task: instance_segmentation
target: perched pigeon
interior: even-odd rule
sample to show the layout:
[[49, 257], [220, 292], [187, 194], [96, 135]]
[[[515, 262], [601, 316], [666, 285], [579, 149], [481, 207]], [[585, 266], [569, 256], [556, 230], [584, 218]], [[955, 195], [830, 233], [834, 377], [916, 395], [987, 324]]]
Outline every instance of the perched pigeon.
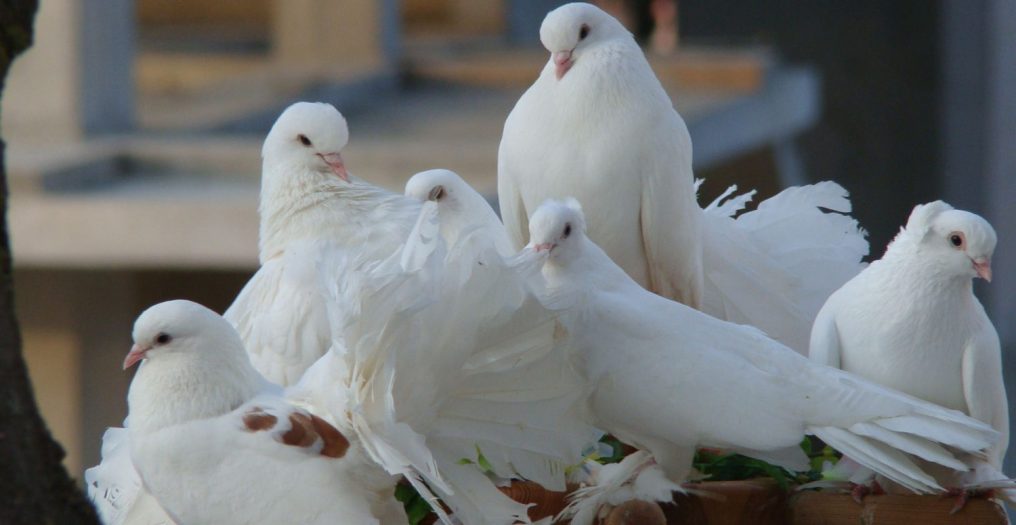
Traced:
[[460, 237], [475, 231], [491, 240], [499, 253], [506, 256], [514, 253], [511, 241], [503, 224], [486, 199], [453, 171], [442, 169], [435, 169], [417, 173], [408, 180], [405, 189], [405, 195], [423, 202], [430, 201], [437, 202], [441, 232], [449, 246], [454, 246]]
[[[456, 242], [469, 248], [446, 247], [440, 234], [443, 202], [425, 202], [413, 231], [400, 251], [368, 270], [347, 270], [341, 261], [335, 271], [346, 278], [324, 278], [336, 344], [289, 392], [289, 398], [315, 411], [356, 436], [373, 459], [391, 474], [404, 475], [431, 503], [436, 493], [462, 523], [507, 525], [529, 521], [525, 505], [510, 500], [498, 490], [490, 477], [531, 479], [550, 489], [565, 490], [565, 470], [581, 461], [584, 452], [602, 433], [589, 425], [585, 383], [569, 361], [570, 336], [557, 321], [557, 314], [543, 306], [524, 275], [504, 262], [483, 230], [466, 231]], [[441, 519], [451, 522], [441, 505], [433, 504]]]
[[373, 492], [362, 474], [370, 464], [362, 449], [326, 421], [286, 402], [280, 395], [281, 389], [265, 380], [251, 365], [238, 336], [229, 324], [214, 312], [192, 302], [179, 300], [158, 304], [145, 311], [136, 321], [133, 333], [134, 345], [124, 361], [125, 369], [144, 360], [132, 383], [128, 396], [129, 413], [127, 426], [131, 460], [146, 488], [177, 523], [195, 524], [260, 523], [405, 523], [405, 514], [380, 521], [374, 511], [393, 508], [393, 495]]
[[855, 221], [837, 213], [823, 213], [819, 207], [845, 213], [851, 211], [845, 190], [832, 182], [790, 190], [761, 204], [753, 217], [731, 218], [747, 200], [746, 195], [700, 209], [692, 172], [692, 145], [688, 130], [630, 33], [616, 20], [591, 4], [571, 3], [549, 12], [540, 30], [541, 40], [552, 56], [536, 81], [522, 96], [506, 120], [498, 158], [498, 188], [501, 213], [516, 249], [527, 243], [528, 217], [544, 199], [575, 196], [589, 212], [588, 234], [632, 279], [651, 291], [727, 320], [754, 325], [804, 355], [813, 318], [829, 294], [858, 272], [868, 246]]
[[542, 273], [546, 280], [545, 303], [568, 314], [561, 318], [574, 337], [576, 367], [593, 383], [592, 408], [597, 424], [627, 443], [650, 452], [672, 481], [683, 481], [689, 476], [696, 447], [705, 446], [728, 449], [801, 471], [808, 462], [798, 445], [805, 434], [813, 434], [865, 465], [915, 491], [925, 493], [943, 488], [910, 460], [909, 453], [960, 471], [968, 468], [941, 445], [964, 451], [978, 451], [991, 446], [998, 438], [997, 431], [956, 411], [941, 408], [833, 368], [813, 363], [754, 328], [723, 321], [644, 290], [585, 235], [585, 219], [575, 200], [545, 202], [530, 220], [530, 244], [520, 257], [544, 260]]
[[[810, 354], [812, 361], [836, 367], [914, 396], [965, 413], [994, 427], [1003, 437], [987, 451], [988, 464], [977, 473], [984, 480], [986, 466], [995, 469], [995, 480], [1004, 478], [1000, 471], [1008, 443], [1009, 422], [998, 335], [972, 290], [972, 279], [979, 277], [991, 281], [991, 259], [997, 237], [991, 225], [975, 214], [955, 209], [940, 200], [915, 207], [907, 223], [886, 250], [885, 255], [831, 295], [819, 313], [812, 332]], [[964, 482], [942, 481], [958, 487]]]
[[263, 162], [260, 207], [260, 268], [240, 293], [224, 316], [238, 330], [256, 368], [270, 380], [283, 386], [295, 383], [307, 368], [326, 352], [332, 342], [323, 302], [317, 285], [320, 269], [329, 266], [334, 249], [353, 249], [367, 257], [380, 260], [394, 253], [405, 240], [419, 212], [419, 203], [350, 177], [340, 156], [349, 137], [345, 118], [330, 104], [301, 102], [292, 105], [281, 114], [266, 138], [262, 151]]

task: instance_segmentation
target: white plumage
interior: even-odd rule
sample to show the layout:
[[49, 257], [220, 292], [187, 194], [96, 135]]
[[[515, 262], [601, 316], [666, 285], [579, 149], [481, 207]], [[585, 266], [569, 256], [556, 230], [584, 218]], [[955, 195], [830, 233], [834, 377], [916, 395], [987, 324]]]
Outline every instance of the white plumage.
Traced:
[[[1001, 467], [1008, 443], [1009, 430], [1007, 401], [1002, 371], [999, 337], [972, 290], [973, 277], [991, 278], [990, 259], [997, 241], [993, 228], [981, 217], [938, 201], [915, 207], [906, 225], [891, 243], [884, 256], [832, 294], [819, 313], [811, 337], [810, 357], [814, 361], [839, 368], [870, 380], [969, 415], [994, 427], [1003, 437], [988, 450], [988, 465], [981, 465], [976, 474], [978, 481], [1002, 480]], [[950, 481], [951, 486], [962, 486], [965, 482]]]
[[391, 508], [391, 493], [372, 491], [369, 476], [372, 467], [361, 448], [328, 423], [284, 401], [279, 390], [254, 370], [235, 331], [221, 316], [189, 301], [172, 301], [151, 307], [138, 318], [133, 333], [135, 344], [125, 361], [125, 368], [145, 359], [132, 383], [128, 398], [128, 429], [130, 458], [145, 487], [177, 523], [196, 524], [303, 523], [404, 524], [405, 515], [380, 522], [374, 511]]
[[439, 495], [464, 524], [506, 524], [528, 521], [525, 506], [506, 498], [477, 466], [481, 453], [497, 478], [529, 478], [551, 488], [564, 489], [565, 467], [581, 462], [582, 450], [601, 434], [589, 426], [583, 402], [586, 392], [580, 377], [570, 366], [566, 349], [569, 339], [557, 322], [555, 314], [540, 305], [523, 276], [502, 262], [490, 240], [475, 232], [464, 236], [447, 252], [440, 234], [439, 201], [427, 201], [408, 241], [399, 253], [365, 271], [343, 271], [346, 279], [330, 279], [330, 315], [335, 325], [335, 341], [343, 341], [311, 368], [292, 393], [336, 419], [346, 418], [371, 457], [392, 474], [405, 475], [424, 496]]
[[575, 338], [577, 368], [595, 385], [591, 405], [598, 424], [622, 440], [650, 452], [672, 480], [683, 481], [688, 476], [696, 446], [730, 449], [796, 469], [804, 469], [806, 459], [797, 447], [804, 434], [814, 434], [857, 461], [918, 492], [933, 492], [942, 488], [911, 461], [910, 454], [960, 470], [967, 467], [941, 445], [969, 452], [984, 449], [996, 442], [998, 434], [989, 427], [958, 412], [927, 403], [826, 366], [817, 365], [751, 327], [726, 322], [648, 292], [631, 279], [584, 234], [584, 216], [574, 200], [566, 204], [550, 200], [531, 217], [531, 241], [527, 256], [543, 258], [549, 304], [568, 312], [569, 327]]
[[[541, 28], [541, 40], [552, 56], [536, 81], [520, 99], [506, 121], [498, 157], [500, 212], [517, 249], [528, 241], [528, 217], [544, 199], [574, 196], [589, 211], [588, 234], [635, 282], [656, 293], [729, 320], [752, 324], [804, 354], [813, 317], [826, 296], [861, 269], [860, 259], [867, 253], [867, 244], [853, 219], [820, 212], [818, 206], [849, 212], [845, 190], [832, 182], [788, 191], [761, 205], [754, 218], [730, 219], [744, 201], [736, 198], [731, 206], [702, 210], [697, 203], [692, 171], [692, 145], [687, 128], [632, 37], [619, 22], [592, 5], [573, 2], [548, 13]], [[798, 271], [805, 262], [830, 271]]]
[[327, 259], [337, 249], [355, 249], [365, 257], [380, 260], [392, 254], [401, 246], [413, 225], [419, 210], [418, 202], [347, 176], [340, 154], [349, 139], [345, 118], [329, 104], [300, 102], [291, 106], [281, 114], [266, 138], [262, 151], [263, 162], [260, 204], [260, 268], [224, 315], [240, 333], [255, 367], [271, 381], [285, 386], [296, 382], [307, 368], [327, 351], [331, 343], [325, 308], [317, 282], [319, 272], [333, 263]]
[[453, 171], [442, 169], [433, 169], [416, 174], [406, 182], [405, 194], [422, 202], [434, 201], [439, 203], [438, 210], [440, 230], [448, 246], [455, 246], [460, 237], [472, 234], [480, 235], [492, 243], [500, 254], [506, 256], [512, 255], [515, 251], [504, 225], [485, 198]]
[[101, 520], [106, 525], [175, 525], [172, 519], [165, 512], [154, 497], [143, 488], [141, 479], [131, 462], [127, 430], [123, 428], [108, 428], [102, 437], [101, 463], [85, 471], [85, 481], [89, 497], [95, 506]]

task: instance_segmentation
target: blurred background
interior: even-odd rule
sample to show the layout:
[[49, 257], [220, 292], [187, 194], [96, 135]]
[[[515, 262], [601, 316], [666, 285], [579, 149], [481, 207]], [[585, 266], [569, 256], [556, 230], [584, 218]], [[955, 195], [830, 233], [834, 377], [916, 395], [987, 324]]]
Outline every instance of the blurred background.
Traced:
[[[348, 118], [352, 138], [344, 155], [353, 174], [396, 191], [415, 172], [439, 166], [452, 169], [494, 199], [497, 149], [504, 118], [549, 57], [538, 42], [538, 27], [546, 12], [564, 2], [543, 0], [41, 0], [33, 49], [17, 60], [3, 96], [3, 137], [9, 142], [10, 210], [18, 309], [29, 367], [45, 419], [68, 452], [67, 465], [76, 476], [98, 460], [103, 429], [122, 422], [129, 375], [120, 370], [134, 317], [149, 304], [172, 298], [190, 298], [222, 312], [257, 266], [257, 204], [261, 140], [280, 111], [295, 100], [332, 101]], [[701, 194], [704, 204], [733, 182], [768, 197], [786, 186], [827, 179], [838, 181], [852, 193], [856, 216], [868, 230], [876, 258], [916, 204], [939, 198], [986, 216], [1000, 233], [993, 284], [977, 287], [1007, 347], [1016, 347], [1016, 275], [1016, 29], [1016, 3], [1008, 0], [941, 0], [826, 2], [779, 0], [604, 0], [599, 3], [625, 22], [644, 46], [658, 75], [691, 128], [696, 174], [707, 179]], [[1016, 365], [1011, 351], [1005, 366]]]

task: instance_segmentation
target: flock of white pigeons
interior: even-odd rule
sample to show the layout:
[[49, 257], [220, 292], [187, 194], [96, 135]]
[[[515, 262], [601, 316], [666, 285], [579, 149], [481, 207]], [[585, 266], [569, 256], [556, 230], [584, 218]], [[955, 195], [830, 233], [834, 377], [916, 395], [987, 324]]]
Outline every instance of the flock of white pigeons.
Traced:
[[[393, 492], [403, 478], [423, 496], [444, 523], [489, 524], [531, 523], [526, 508], [497, 489], [518, 478], [558, 491], [580, 484], [563, 516], [587, 525], [625, 499], [665, 501], [696, 477], [691, 460], [699, 446], [736, 452], [793, 470], [807, 470], [808, 458], [798, 445], [806, 434], [816, 436], [845, 455], [829, 473], [856, 484], [925, 494], [993, 488], [996, 498], [1016, 494], [1000, 467], [1009, 439], [998, 335], [972, 291], [973, 278], [989, 279], [996, 235], [986, 220], [938, 201], [916, 207], [882, 259], [864, 266], [869, 244], [850, 212], [846, 190], [832, 182], [790, 188], [744, 212], [750, 194], [728, 192], [704, 209], [697, 204], [689, 132], [628, 30], [593, 5], [574, 2], [548, 13], [539, 35], [552, 58], [506, 119], [498, 160], [500, 219], [484, 198], [450, 170], [430, 170], [414, 175], [401, 196], [350, 176], [341, 155], [349, 137], [345, 118], [329, 104], [299, 102], [284, 110], [264, 141], [260, 209], [260, 268], [223, 316], [182, 299], [152, 306], [137, 319], [124, 368], [141, 363], [129, 390], [126, 426], [106, 431], [100, 464], [85, 474], [90, 494], [107, 524], [225, 524], [230, 523], [405, 524], [408, 517]], [[605, 432], [638, 450], [617, 464], [602, 466], [588, 458]]]

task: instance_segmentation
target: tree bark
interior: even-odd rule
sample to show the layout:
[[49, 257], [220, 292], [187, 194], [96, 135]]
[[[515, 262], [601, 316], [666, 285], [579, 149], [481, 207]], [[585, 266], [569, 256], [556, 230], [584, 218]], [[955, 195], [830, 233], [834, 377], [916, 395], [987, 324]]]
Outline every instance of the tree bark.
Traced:
[[[21, 339], [15, 315], [12, 276], [12, 263], [6, 218], [8, 193], [5, 160], [5, 145], [0, 139], [0, 524], [98, 524], [94, 509], [61, 464], [65, 452], [53, 439], [39, 414], [21, 351]], [[6, 78], [13, 60], [32, 43], [33, 19], [38, 6], [37, 0], [5, 0], [0, 5], [0, 91]]]

